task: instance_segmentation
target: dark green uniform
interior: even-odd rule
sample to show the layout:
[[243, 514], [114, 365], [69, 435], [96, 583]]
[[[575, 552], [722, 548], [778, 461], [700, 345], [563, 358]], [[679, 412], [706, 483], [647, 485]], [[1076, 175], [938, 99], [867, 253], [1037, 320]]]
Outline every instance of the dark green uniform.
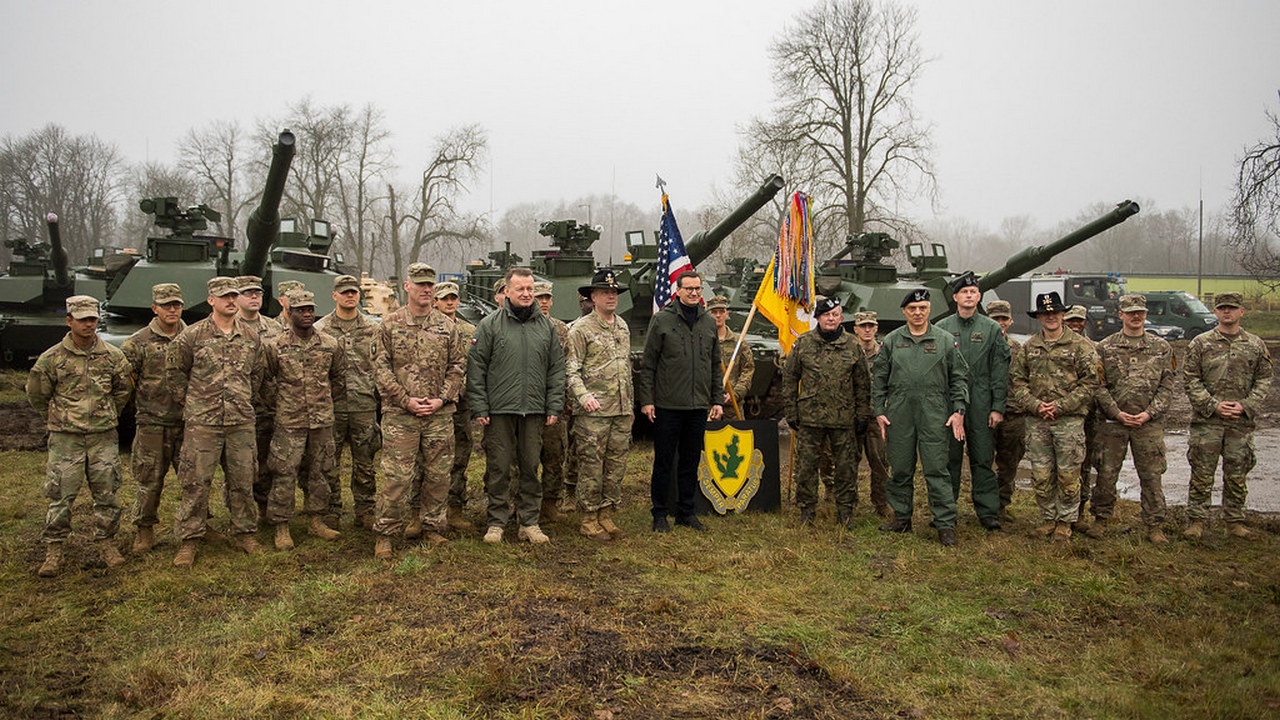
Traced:
[[913, 336], [905, 325], [887, 335], [875, 361], [872, 388], [872, 407], [875, 416], [885, 415], [891, 423], [886, 432], [886, 450], [892, 473], [886, 491], [897, 520], [910, 520], [913, 510], [913, 480], [918, 452], [925, 479], [934, 525], [939, 529], [954, 528], [956, 523], [955, 501], [947, 468], [950, 431], [945, 422], [953, 412], [964, 412], [968, 403], [967, 366], [950, 333], [931, 326], [920, 336]]

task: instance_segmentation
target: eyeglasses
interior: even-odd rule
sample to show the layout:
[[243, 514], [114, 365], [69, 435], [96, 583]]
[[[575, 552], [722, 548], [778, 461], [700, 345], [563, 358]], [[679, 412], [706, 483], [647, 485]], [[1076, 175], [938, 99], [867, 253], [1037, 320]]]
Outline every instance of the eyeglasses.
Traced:
[[690, 291], [701, 292], [702, 288], [699, 284], [699, 286], [684, 286], [679, 289], [686, 291]]

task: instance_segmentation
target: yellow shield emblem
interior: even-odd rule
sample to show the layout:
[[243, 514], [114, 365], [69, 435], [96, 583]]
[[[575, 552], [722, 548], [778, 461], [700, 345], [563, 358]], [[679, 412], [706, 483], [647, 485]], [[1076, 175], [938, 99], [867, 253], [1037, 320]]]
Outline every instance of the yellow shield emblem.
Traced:
[[724, 514], [729, 510], [743, 510], [759, 489], [764, 464], [762, 452], [754, 447], [754, 432], [727, 425], [720, 429], [706, 432], [704, 438], [704, 448], [699, 470], [700, 485], [704, 494], [718, 513]]

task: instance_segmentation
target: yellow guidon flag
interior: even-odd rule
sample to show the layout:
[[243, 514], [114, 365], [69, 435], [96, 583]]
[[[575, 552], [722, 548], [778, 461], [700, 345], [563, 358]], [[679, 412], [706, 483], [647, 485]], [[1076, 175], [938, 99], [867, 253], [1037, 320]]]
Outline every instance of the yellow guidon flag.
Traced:
[[810, 330], [813, 324], [811, 313], [815, 297], [814, 286], [814, 252], [812, 230], [809, 219], [811, 199], [803, 193], [795, 192], [789, 202], [787, 211], [780, 229], [777, 248], [763, 278], [753, 302], [758, 312], [778, 328], [778, 337], [783, 355], [788, 354], [792, 345], [801, 334]]

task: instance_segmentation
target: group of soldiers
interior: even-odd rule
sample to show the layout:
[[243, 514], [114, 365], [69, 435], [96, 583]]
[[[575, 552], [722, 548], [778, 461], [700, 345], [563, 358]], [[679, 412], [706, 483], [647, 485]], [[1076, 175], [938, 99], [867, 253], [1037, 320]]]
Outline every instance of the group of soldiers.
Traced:
[[[396, 536], [446, 544], [449, 533], [474, 527], [464, 516], [473, 430], [484, 432], [487, 543], [500, 543], [512, 522], [521, 541], [548, 543], [541, 523], [577, 509], [580, 534], [603, 543], [625, 536], [615, 522], [636, 405], [653, 423], [656, 449], [651, 484], [653, 531], [669, 533], [668, 515], [693, 530], [707, 530], [695, 514], [696, 475], [706, 423], [738, 405], [751, 380], [751, 358], [726, 324], [727, 298], [716, 296], [703, 305], [700, 275], [689, 272], [677, 279], [677, 298], [652, 317], [634, 389], [628, 326], [616, 313], [620, 286], [610, 270], [601, 270], [580, 291], [582, 316], [568, 324], [551, 317], [552, 289], [526, 268], [513, 268], [494, 287], [497, 309], [474, 326], [457, 316], [459, 289], [424, 263], [414, 263], [404, 283], [408, 303], [376, 323], [360, 312], [361, 286], [352, 275], [333, 280], [334, 313], [316, 320], [314, 294], [300, 285], [280, 287], [281, 318], [262, 315], [263, 285], [258, 277], [216, 277], [208, 282], [209, 317], [186, 326], [180, 286], [166, 282], [153, 287], [153, 321], [116, 349], [98, 337], [99, 303], [86, 295], [67, 299], [68, 336], [38, 359], [26, 386], [32, 405], [46, 414], [49, 432], [44, 577], [58, 574], [76, 495], [86, 483], [93, 497], [94, 537], [109, 568], [126, 562], [113, 540], [120, 521], [117, 417], [132, 397], [137, 412], [131, 471], [138, 485], [133, 553], [151, 550], [165, 476], [174, 467], [182, 493], [174, 531], [180, 543], [174, 565], [191, 567], [202, 542], [223, 536], [210, 522], [210, 486], [216, 466], [223, 467], [230, 534], [245, 553], [259, 553], [258, 523], [273, 525], [275, 548], [289, 551], [298, 486], [310, 536], [336, 540], [343, 509], [338, 458], [350, 447], [354, 523], [375, 534], [374, 557], [390, 560]], [[962, 460], [968, 454], [972, 505], [980, 525], [995, 532], [1008, 522], [1014, 475], [1024, 452], [1030, 462], [1043, 535], [1067, 541], [1075, 528], [1100, 538], [1112, 520], [1119, 470], [1130, 447], [1141, 484], [1142, 517], [1150, 542], [1164, 544], [1164, 416], [1180, 380], [1191, 401], [1189, 539], [1202, 536], [1218, 459], [1224, 466], [1223, 513], [1230, 535], [1247, 538], [1243, 509], [1258, 407], [1270, 388], [1272, 366], [1264, 342], [1239, 326], [1244, 310], [1240, 293], [1220, 293], [1214, 303], [1219, 325], [1189, 342], [1180, 376], [1169, 343], [1145, 330], [1145, 298], [1134, 294], [1119, 299], [1123, 330], [1096, 344], [1068, 325], [1083, 319], [1052, 292], [1035, 298], [1040, 330], [1020, 345], [1007, 335], [1012, 308], [997, 300], [981, 315], [978, 282], [969, 273], [950, 284], [957, 313], [932, 325], [930, 291], [915, 289], [901, 301], [906, 323], [880, 340], [875, 312], [858, 312], [850, 336], [838, 298], [819, 298], [814, 329], [798, 338], [781, 371], [785, 416], [795, 435], [796, 502], [803, 525], [815, 523], [820, 459], [830, 451], [837, 523], [852, 526], [860, 458], [869, 460], [871, 500], [886, 532], [910, 532], [918, 457], [933, 524], [942, 545], [955, 545]], [[1087, 503], [1096, 520], [1081, 524]]]

